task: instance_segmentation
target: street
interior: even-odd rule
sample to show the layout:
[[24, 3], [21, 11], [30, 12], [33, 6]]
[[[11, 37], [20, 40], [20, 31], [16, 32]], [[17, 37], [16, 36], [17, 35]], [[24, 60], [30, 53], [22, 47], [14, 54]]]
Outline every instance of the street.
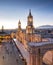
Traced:
[[24, 65], [24, 63], [22, 59], [21, 59], [19, 55], [20, 55], [18, 51], [16, 50], [14, 45], [12, 43], [8, 42], [3, 42], [1, 46], [0, 44], [0, 65]]

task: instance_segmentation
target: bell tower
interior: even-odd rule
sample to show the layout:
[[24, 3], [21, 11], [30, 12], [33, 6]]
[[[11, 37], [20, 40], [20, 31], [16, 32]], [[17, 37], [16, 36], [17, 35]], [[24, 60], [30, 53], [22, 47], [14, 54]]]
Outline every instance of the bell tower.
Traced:
[[4, 26], [2, 26], [2, 32], [4, 32]]
[[18, 26], [18, 31], [21, 31], [21, 23], [19, 19]]
[[34, 31], [33, 22], [33, 17], [31, 13], [31, 10], [29, 10], [29, 14], [27, 18], [27, 22], [26, 31], [26, 39], [28, 42], [33, 41], [33, 35]]
[[34, 27], [33, 26], [33, 17], [31, 13], [31, 10], [29, 10], [29, 14], [27, 18], [27, 23], [26, 30], [26, 34], [32, 34], [33, 32]]
[[27, 18], [28, 18], [28, 22], [27, 25], [29, 26], [33, 26], [33, 17], [31, 13], [31, 10], [29, 10], [29, 14]]

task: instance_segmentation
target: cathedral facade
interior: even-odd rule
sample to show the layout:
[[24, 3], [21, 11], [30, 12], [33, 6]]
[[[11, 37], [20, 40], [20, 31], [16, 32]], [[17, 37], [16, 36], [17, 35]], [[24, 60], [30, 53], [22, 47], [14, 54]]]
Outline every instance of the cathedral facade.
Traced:
[[18, 40], [26, 46], [27, 43], [32, 42], [41, 42], [41, 35], [37, 34], [35, 34], [35, 29], [33, 25], [33, 17], [31, 13], [31, 10], [29, 10], [29, 14], [27, 18], [27, 25], [25, 30], [24, 31], [21, 27], [21, 23], [19, 19], [18, 26], [18, 31], [16, 33], [16, 39]]

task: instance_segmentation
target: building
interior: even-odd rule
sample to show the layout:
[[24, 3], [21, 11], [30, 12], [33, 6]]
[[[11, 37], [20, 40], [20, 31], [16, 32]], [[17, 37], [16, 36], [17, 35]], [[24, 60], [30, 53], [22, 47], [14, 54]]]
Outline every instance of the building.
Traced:
[[26, 46], [27, 43], [30, 42], [41, 42], [42, 38], [41, 40], [41, 35], [37, 34], [35, 34], [35, 29], [33, 25], [33, 17], [31, 13], [31, 10], [29, 10], [29, 14], [27, 18], [27, 25], [25, 30], [23, 31], [22, 27], [21, 29], [21, 23], [19, 19], [18, 26], [18, 31], [16, 32], [16, 36], [17, 40], [18, 40]]
[[0, 43], [3, 42], [9, 41], [11, 39], [11, 35], [8, 33], [4, 32], [4, 27], [2, 25], [2, 28], [0, 32]]
[[[19, 19], [19, 22], [18, 22], [18, 29], [16, 33], [16, 44], [22, 53], [22, 54], [27, 61], [27, 58], [29, 58], [29, 62], [28, 65], [53, 65], [53, 60], [52, 60], [52, 62], [48, 61], [48, 59], [47, 60], [45, 55], [47, 55], [48, 52], [53, 52], [52, 50], [53, 50], [53, 39], [50, 38], [49, 39], [45, 37], [42, 37], [41, 35], [46, 34], [47, 33], [48, 34], [48, 31], [47, 30], [42, 30], [42, 33], [41, 33], [41, 30], [36, 30], [40, 32], [40, 34], [37, 34], [38, 32], [36, 34], [35, 29], [33, 25], [33, 16], [32, 17], [31, 10], [29, 11], [29, 14], [27, 18], [27, 25], [25, 30], [22, 29], [21, 27], [21, 23]], [[18, 43], [18, 41], [22, 43]], [[52, 55], [52, 59], [53, 59], [53, 55]], [[25, 57], [26, 56], [28, 55], [28, 57]], [[47, 31], [47, 32], [44, 32], [44, 31]], [[22, 48], [21, 46], [23, 46]], [[26, 53], [26, 51], [28, 52]], [[44, 33], [42, 34], [42, 33]], [[27, 48], [25, 49], [25, 48]], [[23, 51], [25, 51], [23, 52]], [[47, 36], [48, 37], [48, 36]], [[24, 53], [25, 52], [25, 53]], [[26, 54], [25, 53], [26, 53]], [[27, 54], [28, 53], [28, 54]], [[52, 53], [53, 54], [53, 53]], [[25, 54], [25, 55], [24, 55]]]

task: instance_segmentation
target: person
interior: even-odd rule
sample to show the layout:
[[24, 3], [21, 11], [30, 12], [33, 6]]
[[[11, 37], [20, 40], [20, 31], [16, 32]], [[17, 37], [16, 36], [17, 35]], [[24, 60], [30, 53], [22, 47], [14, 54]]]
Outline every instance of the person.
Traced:
[[18, 62], [18, 59], [15, 60]]
[[3, 58], [4, 60], [4, 55]]

